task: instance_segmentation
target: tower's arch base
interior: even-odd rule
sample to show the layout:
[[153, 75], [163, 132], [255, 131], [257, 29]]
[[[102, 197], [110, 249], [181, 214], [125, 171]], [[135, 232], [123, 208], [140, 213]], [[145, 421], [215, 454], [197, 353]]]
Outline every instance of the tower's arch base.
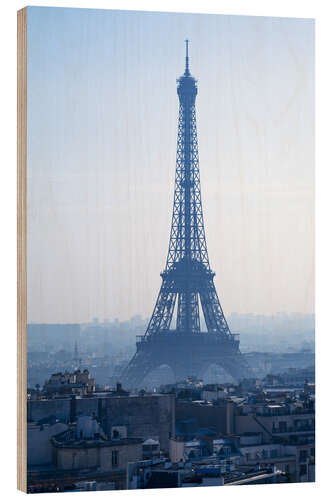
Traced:
[[150, 387], [155, 384], [152, 377], [163, 367], [163, 383], [170, 383], [183, 380], [190, 376], [202, 378], [212, 366], [218, 367], [235, 380], [239, 380], [251, 376], [251, 371], [239, 350], [238, 342], [231, 337], [205, 332], [186, 334], [175, 331], [169, 331], [152, 337], [144, 337], [137, 344], [137, 351], [122, 375], [121, 381], [128, 389]]

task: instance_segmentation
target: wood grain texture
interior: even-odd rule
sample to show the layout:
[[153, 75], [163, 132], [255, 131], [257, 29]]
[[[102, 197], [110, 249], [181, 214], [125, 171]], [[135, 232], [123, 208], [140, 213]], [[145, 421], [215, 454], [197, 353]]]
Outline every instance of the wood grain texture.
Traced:
[[26, 169], [27, 159], [27, 69], [26, 20], [26, 8], [18, 11], [17, 24], [17, 142], [17, 228], [18, 233], [17, 240], [17, 357], [17, 482], [18, 489], [27, 492], [27, 433], [26, 388], [27, 384], [26, 369], [26, 336], [27, 314], [27, 253], [26, 249], [27, 229], [26, 194], [27, 173]]

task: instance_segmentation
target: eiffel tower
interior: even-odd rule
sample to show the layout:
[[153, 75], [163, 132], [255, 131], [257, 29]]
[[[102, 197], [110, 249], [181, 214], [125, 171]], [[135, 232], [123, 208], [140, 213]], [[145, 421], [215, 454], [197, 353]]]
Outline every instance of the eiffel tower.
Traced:
[[[239, 349], [238, 336], [231, 333], [222, 309], [213, 280], [215, 275], [210, 266], [205, 235], [201, 196], [195, 102], [197, 93], [197, 82], [189, 71], [188, 40], [186, 40], [186, 53], [185, 72], [177, 81], [177, 91], [179, 99], [179, 112], [174, 202], [168, 253], [165, 268], [161, 275], [162, 283], [150, 321], [144, 335], [137, 336], [136, 353], [122, 374], [122, 383], [128, 387], [139, 387], [145, 377], [153, 370], [162, 365], [167, 365], [172, 369], [177, 380], [182, 380], [189, 376], [202, 376], [210, 364], [219, 365], [235, 379], [250, 376], [250, 370]], [[207, 331], [202, 331], [200, 326], [199, 299], [205, 320]], [[171, 330], [171, 322], [176, 309], [176, 328]]]

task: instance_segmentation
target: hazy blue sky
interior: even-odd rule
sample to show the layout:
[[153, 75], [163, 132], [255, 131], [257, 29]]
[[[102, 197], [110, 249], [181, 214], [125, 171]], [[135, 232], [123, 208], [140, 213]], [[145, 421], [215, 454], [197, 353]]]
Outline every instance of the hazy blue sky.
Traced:
[[176, 150], [178, 103], [175, 79], [184, 72], [184, 38], [190, 38], [190, 70], [198, 80], [197, 115], [202, 192], [207, 241], [211, 265], [216, 272], [215, 282], [225, 313], [314, 312], [314, 25], [313, 20], [253, 17], [152, 13], [95, 10], [28, 7], [28, 322], [84, 322], [94, 316], [125, 319], [135, 314], [150, 315], [161, 283], [160, 273], [165, 265], [171, 218]]

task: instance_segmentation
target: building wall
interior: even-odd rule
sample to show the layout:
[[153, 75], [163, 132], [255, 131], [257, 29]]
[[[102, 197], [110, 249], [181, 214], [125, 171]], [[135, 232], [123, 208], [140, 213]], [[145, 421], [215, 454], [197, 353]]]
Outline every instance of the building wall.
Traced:
[[[111, 472], [112, 470], [127, 469], [128, 462], [130, 462], [142, 460], [142, 443], [137, 444], [104, 446], [100, 447], [92, 447], [80, 448], [76, 447], [70, 448], [56, 448], [55, 459], [57, 468], [65, 470], [76, 470], [92, 468], [97, 468], [99, 472]], [[118, 462], [117, 466], [113, 466], [112, 461], [112, 451], [118, 452]]]
[[28, 400], [27, 405], [27, 414], [28, 422], [38, 421], [42, 419], [47, 417], [54, 416], [64, 422], [68, 422], [70, 414], [70, 407], [71, 399], [62, 399], [36, 400]]
[[223, 390], [203, 390], [202, 393], [202, 399], [208, 401], [214, 401], [220, 399], [225, 399], [227, 395], [227, 392]]
[[28, 421], [37, 421], [46, 417], [54, 416], [65, 422], [69, 422], [71, 418], [71, 412], [76, 415], [89, 415], [97, 417], [106, 432], [110, 433], [113, 426], [118, 425], [123, 425], [127, 427], [127, 436], [145, 439], [155, 437], [159, 440], [162, 450], [168, 451], [169, 445], [169, 438], [175, 436], [175, 397], [171, 393], [161, 395], [154, 395], [119, 397], [106, 397], [78, 398], [74, 400], [69, 398], [44, 400], [28, 400]]
[[74, 411], [75, 415], [83, 415], [98, 416], [98, 398], [92, 398], [77, 398], [73, 400], [72, 404], [75, 408], [71, 411]]
[[176, 401], [176, 420], [178, 421], [191, 418], [195, 418], [199, 427], [208, 428], [214, 428], [218, 433], [227, 434], [234, 434], [234, 407], [233, 403], [227, 402], [217, 406], [193, 404], [192, 402], [182, 401]]
[[175, 407], [175, 400], [173, 395], [160, 395], [152, 396], [148, 395], [141, 397], [121, 397], [107, 398], [103, 399], [100, 409], [100, 419], [107, 433], [109, 433], [113, 425], [125, 425], [127, 428], [127, 434], [129, 438], [134, 437], [139, 437], [145, 439], [152, 437], [158, 439], [162, 450], [168, 451], [170, 437], [174, 437], [175, 429], [174, 417]]
[[240, 435], [244, 434], [249, 432], [262, 433], [264, 442], [271, 442], [271, 434], [268, 427], [260, 422], [258, 418], [251, 415], [236, 415], [234, 420], [235, 424], [235, 434]]
[[240, 461], [241, 464], [252, 465], [260, 463], [261, 464], [273, 464], [281, 471], [289, 474], [292, 479], [296, 477], [296, 455], [291, 455], [284, 445], [278, 444], [265, 444], [267, 445], [247, 446], [241, 447], [240, 450], [242, 454]]
[[184, 459], [184, 441], [180, 440], [170, 439], [169, 444], [169, 455], [171, 462], [175, 463], [180, 461]]
[[290, 415], [268, 416], [257, 416], [257, 419], [271, 431], [273, 430], [273, 425], [277, 430], [281, 423], [285, 425], [288, 430], [292, 429], [296, 427], [296, 422], [310, 425], [314, 420], [314, 414], [299, 414], [295, 415]]
[[[281, 471], [289, 474], [291, 482], [309, 482], [313, 481], [314, 473], [314, 468], [311, 467], [310, 460], [314, 460], [314, 444], [297, 445], [279, 444], [266, 444], [254, 446], [241, 446], [242, 457], [240, 461], [241, 464], [274, 463]], [[276, 450], [276, 456], [272, 456], [271, 451]], [[262, 450], [265, 450], [267, 457], [262, 454]]]
[[52, 446], [50, 441], [51, 437], [67, 429], [67, 425], [62, 423], [57, 423], [53, 425], [46, 425], [42, 426], [31, 424], [28, 425], [27, 434], [27, 462], [28, 466], [41, 465], [47, 465], [52, 463]]
[[308, 477], [309, 482], [315, 482], [315, 464], [313, 463], [308, 465]]
[[58, 469], [69, 470], [77, 470], [89, 468], [94, 468], [99, 467], [100, 460], [99, 459], [99, 448], [57, 448], [55, 455], [55, 464]]
[[[253, 414], [247, 415], [235, 415], [235, 433], [240, 435], [247, 432], [262, 432], [264, 443], [270, 443], [275, 438], [283, 438], [284, 440], [288, 440], [290, 436], [296, 437], [300, 437], [304, 436], [309, 437], [314, 437], [314, 430], [307, 429], [303, 430], [301, 427], [298, 431], [294, 421], [305, 422], [303, 423], [309, 422], [309, 424], [314, 421], [314, 414], [269, 416], [257, 416]], [[283, 427], [280, 426], [282, 422]]]
[[257, 445], [245, 446], [241, 446], [240, 450], [243, 456], [241, 457], [240, 462], [242, 464], [246, 464], [255, 462], [256, 463], [260, 462], [266, 458], [270, 458], [272, 462], [279, 456], [281, 456], [281, 444], [259, 444]]
[[112, 451], [118, 451], [119, 455], [118, 454], [119, 460], [117, 469], [127, 469], [127, 464], [130, 462], [134, 462], [139, 461], [143, 459], [142, 444], [123, 445], [119, 447], [104, 447], [100, 449], [100, 467], [102, 472], [112, 469]]
[[314, 480], [314, 469], [310, 463], [310, 458], [314, 459], [314, 444], [307, 444], [305, 445], [286, 445], [286, 449], [288, 453], [293, 454], [296, 458], [296, 469], [295, 476], [292, 480], [299, 482], [310, 482]]

